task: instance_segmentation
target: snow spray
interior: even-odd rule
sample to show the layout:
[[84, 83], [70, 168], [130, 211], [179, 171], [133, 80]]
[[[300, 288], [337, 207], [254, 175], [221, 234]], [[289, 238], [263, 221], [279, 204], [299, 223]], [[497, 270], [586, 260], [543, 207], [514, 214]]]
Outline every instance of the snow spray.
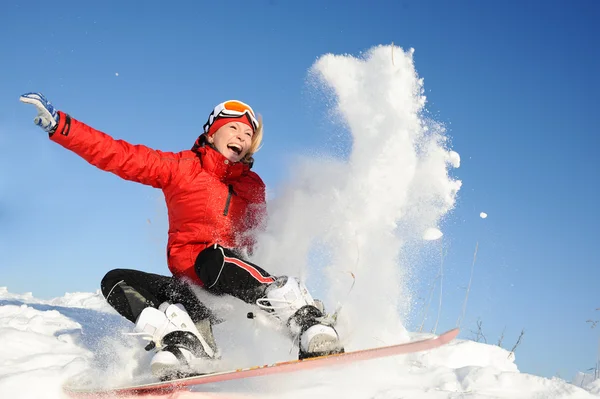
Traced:
[[[309, 84], [326, 94], [329, 99], [329, 115], [333, 123], [341, 122], [347, 129], [351, 146], [345, 159], [330, 157], [301, 157], [294, 165], [292, 175], [269, 203], [269, 219], [266, 233], [261, 236], [258, 258], [272, 273], [300, 275], [307, 281], [309, 289], [326, 295], [323, 299], [331, 308], [344, 298], [352, 281], [351, 272], [356, 278], [356, 284], [339, 317], [338, 331], [345, 337], [345, 346], [352, 348], [393, 343], [406, 338], [402, 320], [410, 311], [411, 298], [410, 284], [411, 266], [404, 261], [403, 249], [430, 228], [438, 225], [446, 214], [453, 209], [461, 183], [449, 175], [449, 168], [460, 166], [458, 153], [450, 150], [444, 126], [426, 117], [424, 86], [415, 69], [412, 50], [405, 51], [395, 46], [376, 46], [359, 57], [328, 54], [319, 58], [309, 70]], [[314, 270], [308, 261], [317, 248], [321, 256], [318, 270]]]

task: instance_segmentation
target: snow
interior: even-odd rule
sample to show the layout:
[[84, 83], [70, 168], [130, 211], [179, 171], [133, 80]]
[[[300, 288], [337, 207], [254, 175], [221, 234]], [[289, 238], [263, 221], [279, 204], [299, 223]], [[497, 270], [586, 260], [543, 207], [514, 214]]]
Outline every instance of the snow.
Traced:
[[[592, 398], [600, 394], [600, 381], [577, 375], [573, 384], [557, 378], [547, 379], [519, 372], [512, 355], [498, 346], [458, 339], [445, 346], [426, 352], [369, 361], [338, 367], [214, 384], [204, 387], [208, 392], [202, 393], [198, 386], [193, 394], [175, 395], [171, 397], [212, 398], [307, 398], [373, 398], [382, 399], [411, 398], [433, 399], [444, 398]], [[0, 287], [0, 300], [0, 398], [40, 398], [53, 399], [63, 398], [60, 385], [70, 377], [87, 370], [92, 370], [103, 379], [106, 385], [123, 383], [137, 373], [142, 373], [149, 360], [138, 338], [125, 335], [132, 326], [122, 321], [104, 301], [99, 293], [76, 293], [46, 301], [37, 299], [30, 294], [18, 295], [10, 293], [6, 287]], [[264, 332], [263, 327], [255, 327], [255, 333], [236, 337], [247, 345], [251, 339], [256, 352], [271, 352], [274, 356], [271, 361], [286, 360], [294, 357], [284, 345], [276, 351], [271, 348], [279, 342]], [[228, 321], [215, 330], [217, 340], [224, 341], [244, 327], [243, 312], [238, 312], [239, 318]], [[409, 333], [410, 339], [422, 338], [430, 334]], [[254, 330], [246, 325], [246, 332]], [[249, 358], [244, 363], [253, 364]]]
[[595, 379], [595, 376], [592, 374], [590, 374], [579, 372], [574, 378], [572, 382], [574, 385], [585, 388], [587, 390], [597, 395], [600, 395], [600, 379]]
[[[428, 244], [429, 233], [423, 236], [427, 229], [439, 226], [454, 206], [462, 182], [450, 175], [450, 170], [460, 165], [460, 155], [451, 149], [444, 126], [426, 117], [423, 79], [417, 75], [413, 59], [414, 51], [390, 46], [376, 46], [359, 56], [326, 54], [317, 59], [309, 70], [308, 87], [316, 92], [313, 98], [323, 98], [325, 114], [333, 126], [344, 130], [343, 135], [352, 144], [345, 150], [338, 149], [339, 136], [331, 134], [333, 149], [328, 148], [324, 139], [322, 152], [293, 157], [290, 175], [283, 185], [274, 189], [269, 200], [269, 220], [266, 232], [260, 237], [254, 260], [275, 274], [300, 275], [330, 308], [345, 296], [350, 285], [349, 271], [356, 277], [353, 294], [347, 297], [338, 325], [341, 335], [351, 334], [354, 343], [366, 346], [408, 338], [403, 322], [415, 300], [411, 276], [417, 263], [412, 256]], [[375, 338], [373, 330], [380, 332]]]
[[441, 238], [443, 234], [439, 229], [435, 228], [427, 228], [423, 234], [423, 239], [429, 241], [437, 240], [437, 239]]
[[455, 168], [459, 168], [460, 166], [460, 156], [457, 152], [453, 151], [449, 151], [448, 154], [448, 160], [451, 166]]

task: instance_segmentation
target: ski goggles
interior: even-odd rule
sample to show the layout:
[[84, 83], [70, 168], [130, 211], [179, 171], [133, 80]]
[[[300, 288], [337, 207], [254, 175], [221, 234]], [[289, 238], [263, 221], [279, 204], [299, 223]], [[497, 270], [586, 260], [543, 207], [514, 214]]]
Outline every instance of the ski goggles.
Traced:
[[230, 100], [217, 105], [213, 110], [204, 126], [204, 132], [208, 133], [210, 128], [217, 119], [222, 118], [237, 118], [246, 115], [251, 122], [255, 131], [258, 129], [259, 125], [258, 121], [252, 108], [248, 105], [240, 101], [234, 100]]

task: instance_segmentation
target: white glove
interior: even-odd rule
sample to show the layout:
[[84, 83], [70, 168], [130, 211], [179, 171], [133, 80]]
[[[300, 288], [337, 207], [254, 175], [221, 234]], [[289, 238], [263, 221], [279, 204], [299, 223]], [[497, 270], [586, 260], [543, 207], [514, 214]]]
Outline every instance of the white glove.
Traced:
[[24, 103], [33, 104], [37, 110], [37, 115], [34, 119], [34, 123], [49, 133], [53, 133], [59, 121], [59, 117], [57, 112], [49, 101], [40, 93], [27, 93], [20, 96], [20, 101]]

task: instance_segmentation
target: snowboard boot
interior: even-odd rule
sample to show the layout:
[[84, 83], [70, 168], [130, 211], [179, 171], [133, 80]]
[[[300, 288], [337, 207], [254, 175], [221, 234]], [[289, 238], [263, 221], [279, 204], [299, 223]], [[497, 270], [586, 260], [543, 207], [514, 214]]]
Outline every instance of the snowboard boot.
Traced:
[[325, 315], [317, 307], [308, 305], [298, 310], [291, 318], [288, 322], [291, 329], [300, 331], [299, 340], [299, 360], [309, 358], [330, 355], [344, 352], [344, 349], [340, 342], [339, 337], [333, 326], [324, 323], [320, 321]]
[[286, 324], [292, 336], [298, 337], [299, 359], [321, 356], [345, 352], [340, 342], [339, 337], [333, 325], [327, 323], [322, 302], [313, 299], [304, 284], [294, 277], [282, 276], [272, 283], [265, 291], [265, 298], [260, 299], [258, 303], [260, 307], [272, 313]]
[[192, 320], [181, 304], [171, 304], [164, 302], [158, 309], [151, 307], [145, 308], [139, 316], [133, 331], [146, 335], [151, 342], [147, 345], [146, 350], [157, 350], [156, 354], [152, 357], [150, 365], [152, 374], [161, 380], [165, 380], [200, 374], [211, 368], [211, 363], [218, 358], [218, 354], [209, 320], [204, 320], [196, 324]]

